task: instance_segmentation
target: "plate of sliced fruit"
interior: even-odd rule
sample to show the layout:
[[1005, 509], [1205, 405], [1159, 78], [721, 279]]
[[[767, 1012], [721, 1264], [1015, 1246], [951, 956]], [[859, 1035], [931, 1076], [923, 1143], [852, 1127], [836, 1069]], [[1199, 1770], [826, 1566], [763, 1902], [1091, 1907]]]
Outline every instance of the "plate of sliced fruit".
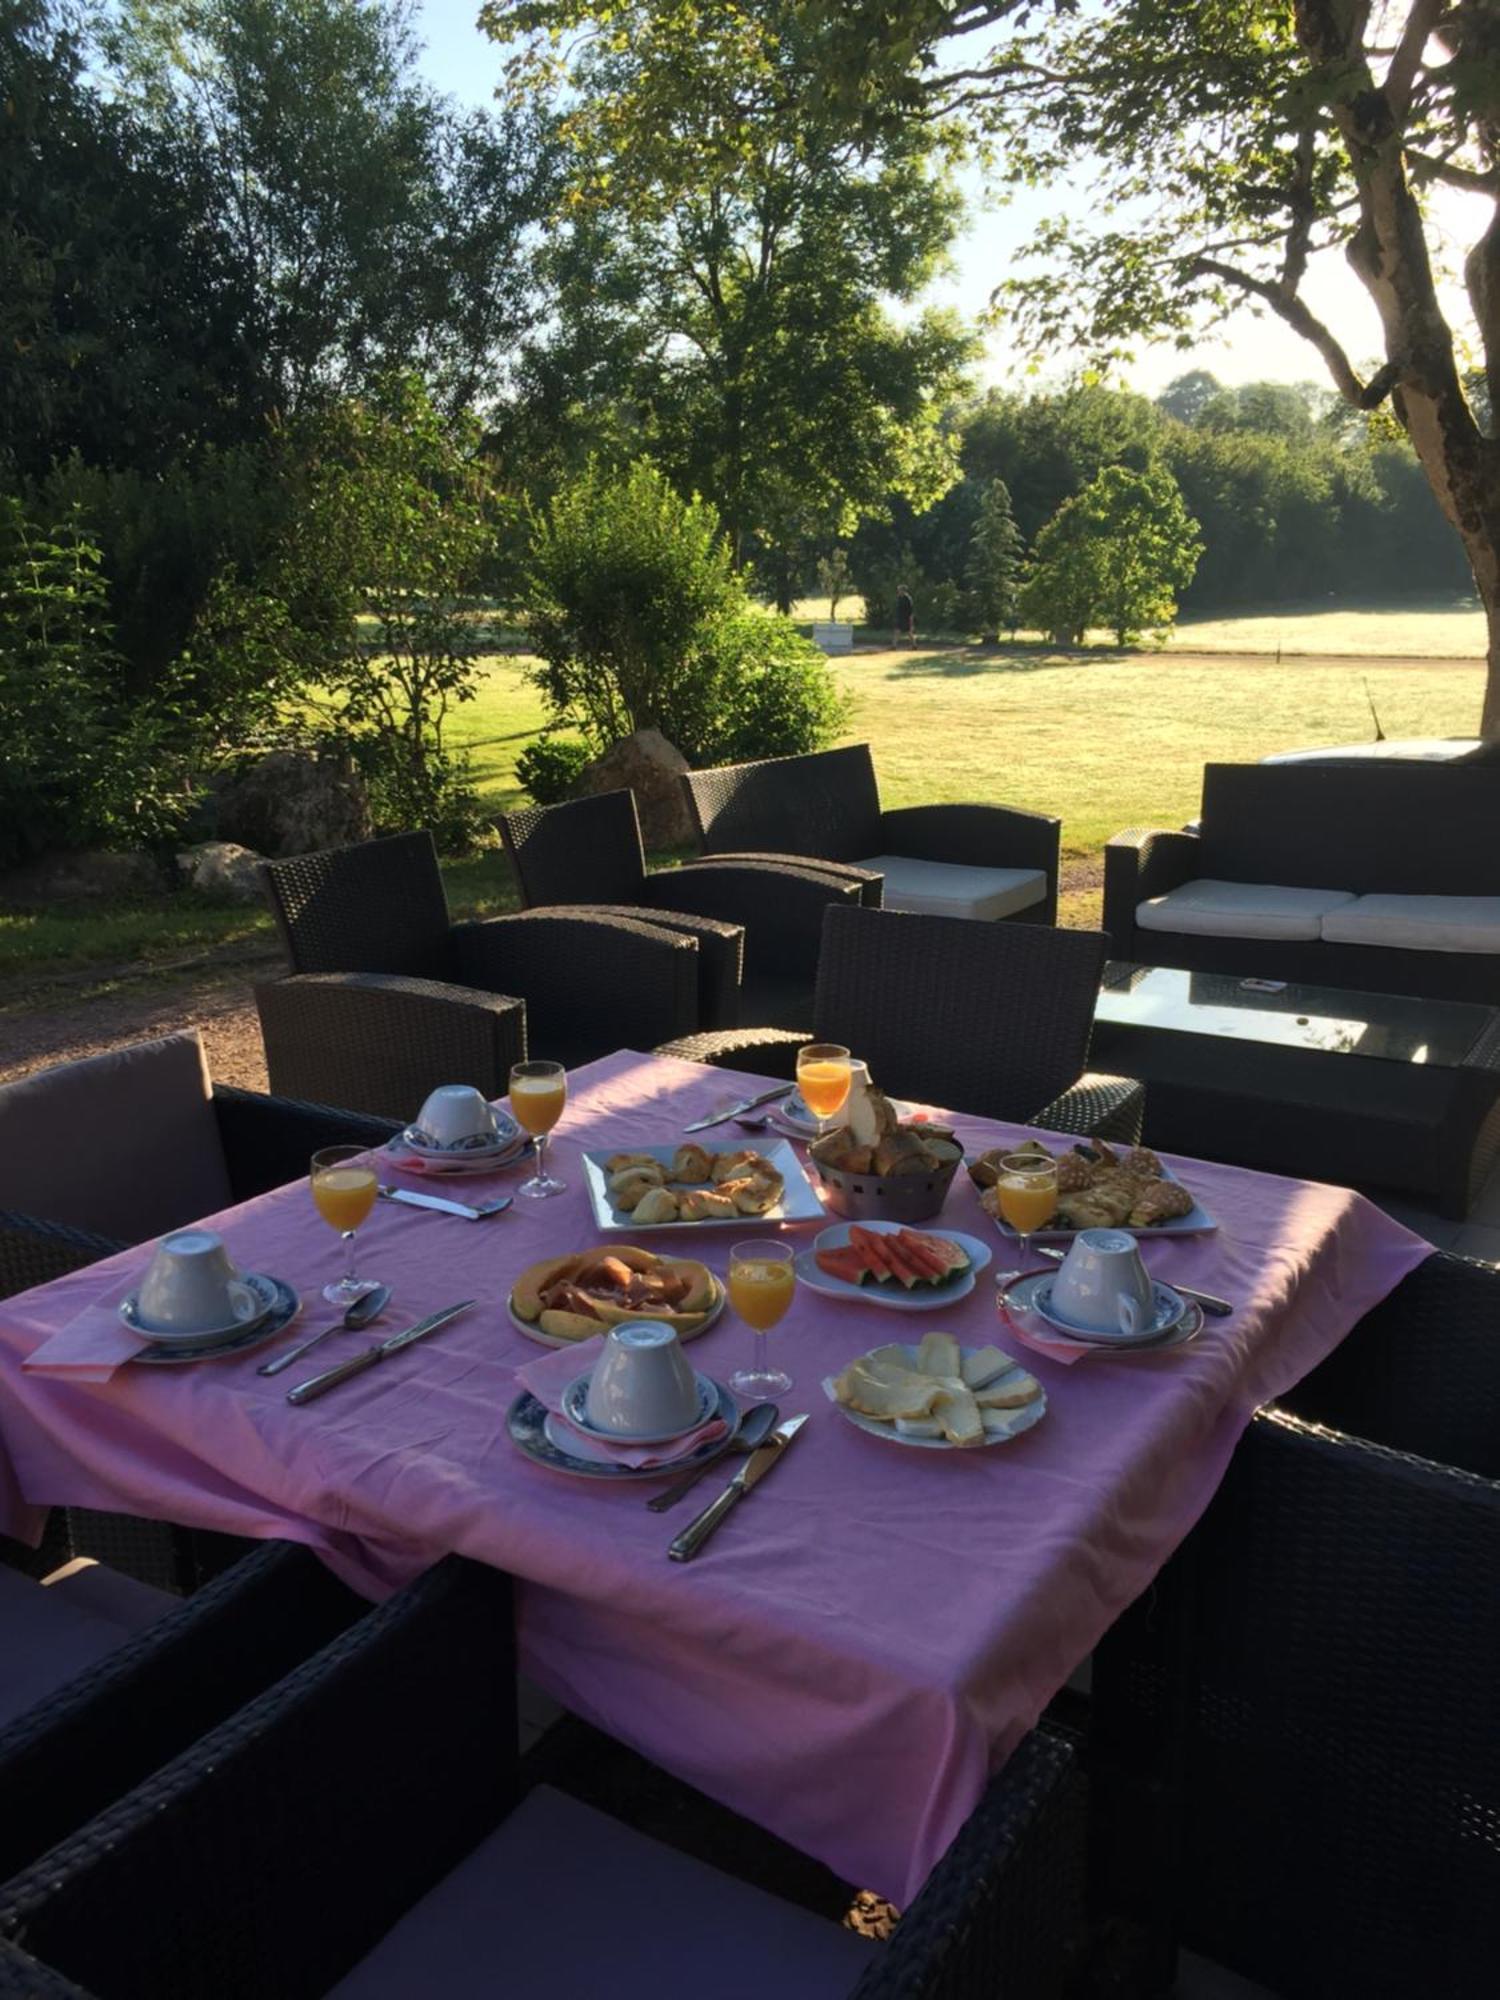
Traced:
[[795, 1260], [799, 1281], [828, 1297], [853, 1299], [899, 1311], [926, 1311], [959, 1300], [974, 1289], [976, 1277], [991, 1261], [991, 1248], [979, 1239], [953, 1232], [935, 1233], [888, 1221], [842, 1222], [825, 1230]]

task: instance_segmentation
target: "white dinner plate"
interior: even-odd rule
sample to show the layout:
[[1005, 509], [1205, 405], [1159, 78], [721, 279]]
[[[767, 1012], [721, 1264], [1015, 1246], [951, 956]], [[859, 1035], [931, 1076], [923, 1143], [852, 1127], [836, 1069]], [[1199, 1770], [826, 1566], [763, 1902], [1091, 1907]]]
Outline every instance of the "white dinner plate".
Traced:
[[[974, 1288], [977, 1276], [993, 1260], [990, 1246], [979, 1239], [954, 1230], [876, 1221], [852, 1224], [846, 1220], [821, 1232], [810, 1247], [796, 1254], [795, 1263], [798, 1280], [812, 1290], [832, 1298], [845, 1299], [902, 1312], [936, 1311], [967, 1296]], [[899, 1281], [851, 1283], [824, 1271], [816, 1264], [817, 1251], [846, 1247], [852, 1227], [859, 1226], [878, 1234], [898, 1235], [905, 1226], [955, 1242], [970, 1257], [968, 1267], [940, 1285], [927, 1284], [908, 1290]]]
[[[687, 1234], [705, 1230], [737, 1230], [743, 1237], [753, 1237], [759, 1230], [782, 1223], [823, 1220], [826, 1214], [791, 1144], [784, 1139], [742, 1149], [759, 1152], [783, 1179], [782, 1198], [765, 1214], [645, 1224], [614, 1205], [609, 1191], [607, 1161], [621, 1151], [639, 1152], [669, 1167], [678, 1149], [677, 1145], [636, 1147], [625, 1144], [605, 1152], [585, 1152], [582, 1157], [588, 1193], [595, 1221], [605, 1233], [626, 1234], [664, 1230]], [[740, 1151], [740, 1147], [723, 1147], [709, 1151]], [[704, 1188], [709, 1183], [693, 1183]]]
[[[905, 1435], [897, 1431], [893, 1422], [875, 1418], [853, 1410], [839, 1401], [831, 1377], [822, 1382], [825, 1395], [843, 1417], [854, 1427], [886, 1442], [924, 1450], [966, 1454], [1011, 1441], [1036, 1425], [1047, 1412], [1047, 1398], [1044, 1390], [1030, 1402], [1000, 1414], [1007, 1420], [1002, 1428], [986, 1432], [982, 1444], [967, 1446], [956, 1445], [944, 1438], [930, 1438]], [[916, 1344], [902, 1344], [904, 1353], [915, 1366], [918, 1350]], [[1003, 1371], [992, 1380], [1001, 1382], [1009, 1372], [1029, 1372], [1021, 1362], [1014, 1362], [1012, 1371]], [[960, 1351], [965, 1359], [981, 1350], [964, 1345]]]

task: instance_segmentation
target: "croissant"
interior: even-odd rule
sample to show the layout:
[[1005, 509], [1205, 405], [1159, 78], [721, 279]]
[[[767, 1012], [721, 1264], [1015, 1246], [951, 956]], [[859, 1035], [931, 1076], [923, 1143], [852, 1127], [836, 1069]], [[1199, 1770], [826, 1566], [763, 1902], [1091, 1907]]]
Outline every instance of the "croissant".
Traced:
[[685, 1221], [718, 1220], [732, 1218], [736, 1212], [735, 1203], [725, 1190], [689, 1188], [676, 1196], [680, 1217]]
[[739, 1178], [766, 1164], [757, 1153], [747, 1148], [738, 1151], [718, 1154], [712, 1157], [708, 1178], [717, 1183]]
[[660, 1164], [653, 1155], [642, 1152], [613, 1154], [605, 1162], [605, 1172], [613, 1175], [634, 1167], [659, 1168]]
[[1140, 1180], [1149, 1181], [1160, 1180], [1163, 1176], [1162, 1160], [1151, 1149], [1138, 1145], [1126, 1152], [1121, 1163], [1125, 1169]]
[[685, 1144], [678, 1147], [674, 1156], [668, 1178], [674, 1182], [699, 1183], [707, 1181], [710, 1177], [712, 1158], [706, 1149], [696, 1144]]
[[679, 1197], [665, 1187], [653, 1186], [639, 1199], [633, 1211], [633, 1220], [641, 1224], [662, 1223], [679, 1220]]
[[1164, 1179], [1150, 1182], [1141, 1192], [1129, 1216], [1131, 1224], [1138, 1227], [1150, 1227], [1189, 1214], [1195, 1205], [1193, 1196], [1181, 1183]]
[[729, 1197], [733, 1209], [748, 1215], [763, 1215], [776, 1205], [784, 1191], [781, 1176], [756, 1175], [721, 1185], [720, 1194]]

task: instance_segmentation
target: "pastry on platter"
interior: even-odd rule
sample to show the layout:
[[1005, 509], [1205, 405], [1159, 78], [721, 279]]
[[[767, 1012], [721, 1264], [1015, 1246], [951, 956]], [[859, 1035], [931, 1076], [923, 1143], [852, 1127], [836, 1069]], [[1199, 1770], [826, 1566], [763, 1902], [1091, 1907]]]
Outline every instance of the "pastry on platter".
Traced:
[[679, 1196], [670, 1189], [663, 1187], [653, 1187], [640, 1198], [631, 1212], [634, 1220], [643, 1224], [657, 1224], [679, 1220], [681, 1212]]
[[694, 1184], [706, 1182], [711, 1179], [712, 1156], [705, 1148], [697, 1144], [687, 1143], [678, 1147], [671, 1163], [670, 1172], [663, 1172], [663, 1178], [675, 1182]]
[[767, 1164], [759, 1154], [748, 1148], [717, 1154], [712, 1157], [708, 1173], [701, 1178], [711, 1179], [715, 1184], [740, 1178]]
[[1075, 1193], [1089, 1187], [1099, 1172], [1098, 1164], [1073, 1151], [1061, 1156], [1057, 1163], [1057, 1186], [1060, 1195]]
[[1195, 1205], [1194, 1196], [1179, 1182], [1164, 1179], [1146, 1183], [1128, 1217], [1134, 1227], [1152, 1227], [1189, 1214]]
[[660, 1163], [653, 1155], [642, 1152], [622, 1152], [610, 1156], [605, 1163], [605, 1170], [607, 1174], [613, 1175], [632, 1167], [643, 1167], [661, 1171]]
[[682, 1221], [725, 1220], [733, 1218], [737, 1212], [734, 1200], [726, 1189], [686, 1188], [675, 1195], [678, 1216]]
[[661, 1185], [660, 1177], [640, 1168], [632, 1168], [613, 1176], [609, 1184], [611, 1199], [617, 1207], [628, 1213], [634, 1211], [644, 1196]]
[[784, 1185], [780, 1176], [773, 1173], [763, 1173], [721, 1184], [719, 1193], [730, 1198], [733, 1211], [748, 1215], [764, 1215], [780, 1201]]

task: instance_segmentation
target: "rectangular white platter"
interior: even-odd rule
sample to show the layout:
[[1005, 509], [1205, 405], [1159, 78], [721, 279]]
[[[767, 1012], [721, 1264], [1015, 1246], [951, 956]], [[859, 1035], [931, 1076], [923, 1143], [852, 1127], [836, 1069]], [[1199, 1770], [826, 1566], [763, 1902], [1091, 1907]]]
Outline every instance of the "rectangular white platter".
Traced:
[[[1116, 1226], [1142, 1239], [1215, 1232], [1219, 1226], [1215, 1218], [1198, 1203], [1195, 1196], [1194, 1207], [1187, 1214], [1157, 1225], [1133, 1226], [1127, 1223]], [[1070, 1240], [1079, 1233], [1075, 1228], [1053, 1225], [1031, 1232], [1038, 1239]], [[1018, 1232], [1000, 1216], [991, 1218], [1001, 1236], [1017, 1241]], [[1166, 1168], [1162, 1177], [1173, 1181], [1179, 1177]]]
[[[826, 1212], [809, 1182], [795, 1151], [787, 1141], [780, 1140], [753, 1148], [774, 1167], [784, 1180], [781, 1200], [763, 1215], [737, 1214], [731, 1218], [644, 1224], [615, 1207], [609, 1194], [606, 1161], [621, 1152], [639, 1152], [669, 1166], [677, 1150], [677, 1145], [655, 1146], [623, 1143], [607, 1151], [585, 1152], [582, 1157], [590, 1203], [596, 1225], [606, 1233], [638, 1234], [650, 1231], [688, 1234], [700, 1231], [738, 1230], [743, 1237], [753, 1237], [758, 1227], [797, 1222], [827, 1222]], [[720, 1147], [718, 1151], [739, 1151], [739, 1147]], [[692, 1183], [703, 1188], [709, 1182]]]

